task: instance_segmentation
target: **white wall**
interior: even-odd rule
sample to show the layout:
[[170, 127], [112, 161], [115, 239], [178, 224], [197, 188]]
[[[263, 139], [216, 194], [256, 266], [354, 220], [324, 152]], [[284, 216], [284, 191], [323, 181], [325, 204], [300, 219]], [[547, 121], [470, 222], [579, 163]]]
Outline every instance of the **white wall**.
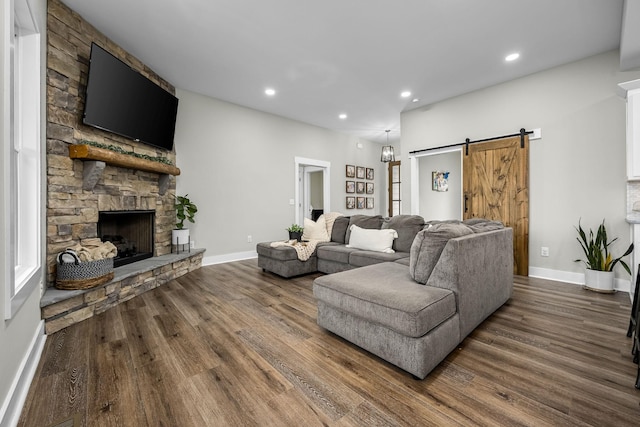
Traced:
[[[206, 248], [204, 264], [253, 255], [257, 242], [282, 240], [287, 237], [285, 229], [295, 221], [295, 209], [288, 201], [294, 198], [295, 156], [331, 162], [331, 210], [348, 214], [380, 214], [384, 213], [385, 165], [380, 162], [380, 145], [339, 133], [178, 89], [179, 106], [175, 140], [178, 166], [182, 170], [176, 181], [178, 194], [188, 193], [199, 209], [195, 225], [189, 225], [197, 247]], [[375, 210], [345, 210], [345, 164], [375, 168]], [[363, 148], [357, 148], [357, 143], [361, 143]], [[250, 234], [252, 242], [247, 241]]]
[[[423, 156], [418, 159], [419, 177], [419, 210], [418, 214], [427, 220], [433, 220], [462, 219], [462, 180], [461, 153], [457, 151], [456, 152], [442, 153], [433, 155]], [[444, 192], [432, 191], [432, 172], [437, 171], [449, 172], [448, 187], [448, 191]]]
[[[629, 227], [625, 220], [626, 211], [625, 144], [625, 103], [616, 93], [616, 85], [621, 82], [639, 78], [640, 72], [619, 72], [619, 56], [616, 50], [590, 58], [404, 113], [401, 117], [403, 161], [410, 151], [462, 142], [465, 138], [480, 139], [517, 132], [523, 127], [527, 129], [542, 128], [542, 139], [530, 142], [530, 273], [538, 275], [554, 275], [565, 280], [582, 279], [583, 266], [572, 261], [581, 256], [574, 228], [581, 217], [583, 226], [597, 227], [604, 217], [611, 237], [620, 237], [614, 248], [617, 254], [629, 245]], [[404, 167], [403, 174], [405, 211], [410, 207], [410, 171]], [[550, 257], [540, 257], [540, 246], [550, 247]], [[629, 275], [620, 268], [616, 276], [629, 281]]]
[[[0, 320], [0, 426], [11, 425], [17, 421], [27, 391], [44, 341], [39, 304], [42, 289], [36, 288], [26, 299], [22, 305], [10, 320]], [[0, 79], [2, 86], [2, 104], [0, 116], [1, 125], [0, 160], [2, 167], [0, 174], [0, 225], [0, 273], [2, 290], [0, 294], [0, 319], [5, 319], [5, 287], [9, 269], [14, 267], [8, 263], [8, 234], [11, 224], [6, 225], [6, 214], [9, 204], [8, 180], [9, 176], [6, 160], [6, 149], [10, 144], [10, 130], [9, 70], [8, 58], [9, 52], [9, 38], [14, 29], [10, 23], [10, 2], [5, 1], [0, 8], [0, 55], [2, 59], [0, 67]], [[46, 116], [44, 97], [46, 93], [45, 82], [46, 48], [46, 0], [29, 0], [30, 9], [34, 15], [39, 26], [41, 37], [41, 92], [42, 100], [41, 119], [41, 133], [43, 152], [45, 144], [45, 131], [44, 120]]]
[[321, 170], [316, 172], [311, 172], [309, 175], [310, 180], [309, 191], [310, 203], [314, 209], [322, 209], [324, 204], [323, 195], [323, 174]]

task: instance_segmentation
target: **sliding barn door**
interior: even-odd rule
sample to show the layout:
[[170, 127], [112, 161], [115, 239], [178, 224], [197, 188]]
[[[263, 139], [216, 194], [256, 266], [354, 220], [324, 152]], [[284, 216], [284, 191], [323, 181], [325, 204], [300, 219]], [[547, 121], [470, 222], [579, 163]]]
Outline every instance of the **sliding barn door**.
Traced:
[[514, 274], [528, 276], [528, 220], [529, 208], [528, 185], [529, 144], [528, 135], [525, 135], [523, 147], [519, 136], [482, 143], [468, 145], [468, 155], [463, 155], [464, 193], [464, 218], [484, 218], [501, 221], [507, 226], [513, 228], [514, 238]]

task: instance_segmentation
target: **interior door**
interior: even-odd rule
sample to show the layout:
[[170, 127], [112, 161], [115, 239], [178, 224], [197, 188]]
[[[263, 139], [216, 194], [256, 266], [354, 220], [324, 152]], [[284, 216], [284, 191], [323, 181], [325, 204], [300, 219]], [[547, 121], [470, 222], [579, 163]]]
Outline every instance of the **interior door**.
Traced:
[[468, 154], [463, 156], [464, 188], [464, 218], [484, 218], [501, 221], [507, 226], [513, 228], [514, 238], [514, 274], [528, 276], [528, 220], [529, 208], [528, 185], [529, 143], [528, 135], [524, 135], [522, 147], [520, 136], [501, 139], [483, 143], [468, 145]]
[[401, 186], [400, 175], [400, 169], [401, 161], [393, 161], [388, 163], [388, 208], [389, 218], [400, 214], [401, 199], [400, 184]]

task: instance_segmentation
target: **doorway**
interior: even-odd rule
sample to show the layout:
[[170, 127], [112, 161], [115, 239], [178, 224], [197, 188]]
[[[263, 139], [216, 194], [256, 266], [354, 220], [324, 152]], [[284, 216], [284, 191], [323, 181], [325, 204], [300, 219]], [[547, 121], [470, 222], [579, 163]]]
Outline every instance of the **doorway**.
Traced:
[[321, 214], [325, 212], [330, 212], [330, 162], [320, 160], [297, 157], [295, 159], [295, 223], [303, 226], [304, 218], [315, 219]]

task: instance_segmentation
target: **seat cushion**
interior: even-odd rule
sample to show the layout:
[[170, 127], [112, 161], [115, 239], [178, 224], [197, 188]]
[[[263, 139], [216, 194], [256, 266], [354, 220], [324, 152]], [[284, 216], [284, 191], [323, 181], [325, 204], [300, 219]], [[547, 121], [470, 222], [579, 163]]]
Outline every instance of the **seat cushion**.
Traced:
[[382, 263], [315, 278], [313, 288], [314, 296], [319, 300], [342, 311], [381, 325], [401, 334], [416, 338], [424, 335], [455, 314], [456, 310], [455, 295], [449, 290], [421, 285], [412, 280], [406, 266], [396, 263]]
[[338, 262], [346, 264], [350, 263], [349, 262], [349, 255], [354, 252], [359, 250], [354, 248], [349, 248], [343, 245], [323, 245], [316, 248], [316, 253], [319, 258], [330, 261]]

